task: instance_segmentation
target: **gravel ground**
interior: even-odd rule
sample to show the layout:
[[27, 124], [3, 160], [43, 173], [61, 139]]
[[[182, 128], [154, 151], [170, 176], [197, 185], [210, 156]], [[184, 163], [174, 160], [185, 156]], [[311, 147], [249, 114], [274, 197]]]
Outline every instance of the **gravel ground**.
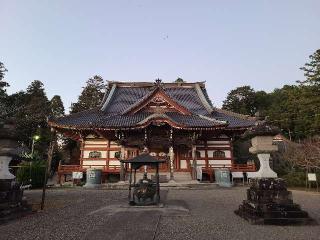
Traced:
[[[166, 203], [164, 208], [127, 208], [127, 191], [119, 190], [85, 190], [80, 188], [72, 189], [64, 189], [48, 190], [47, 195], [46, 210], [34, 213], [21, 219], [0, 225], [0, 239], [95, 239], [208, 239], [257, 239], [261, 240], [268, 239], [320, 239], [320, 226], [264, 226], [252, 225], [237, 216], [233, 212], [245, 197], [245, 188], [238, 187], [230, 189], [222, 189], [218, 188], [185, 190], [171, 189], [162, 191], [162, 200]], [[300, 191], [293, 191], [294, 201], [300, 204], [315, 219], [320, 223], [320, 194]], [[34, 205], [34, 209], [38, 208], [42, 191], [32, 190], [24, 192], [28, 201]]]

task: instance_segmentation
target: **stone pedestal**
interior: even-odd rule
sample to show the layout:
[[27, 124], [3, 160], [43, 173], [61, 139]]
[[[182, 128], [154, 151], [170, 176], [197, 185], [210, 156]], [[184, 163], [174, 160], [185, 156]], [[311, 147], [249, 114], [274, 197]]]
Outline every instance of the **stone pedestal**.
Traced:
[[307, 212], [302, 210], [299, 205], [294, 203], [292, 199], [292, 193], [287, 190], [285, 182], [283, 179], [269, 179], [263, 178], [261, 179], [256, 179], [252, 182], [250, 187], [247, 191], [247, 197], [235, 212], [235, 213], [253, 224], [271, 224], [275, 225], [302, 224], [309, 224], [314, 222], [309, 216]]
[[13, 156], [17, 156], [20, 154], [19, 145], [17, 141], [15, 128], [14, 124], [4, 124], [0, 129], [0, 224], [8, 221], [27, 214], [31, 211], [31, 208], [23, 198], [23, 190], [20, 185], [20, 184], [15, 181], [15, 176], [9, 172], [9, 164]]
[[277, 146], [272, 144], [273, 142], [273, 137], [271, 136], [256, 136], [251, 139], [252, 147], [248, 150], [255, 155], [256, 153], [260, 163], [260, 167], [259, 171], [255, 173], [255, 177], [258, 178], [276, 178], [278, 174], [274, 172], [270, 167], [269, 161], [270, 159], [270, 152], [273, 152], [278, 150]]
[[8, 167], [10, 162], [12, 158], [11, 156], [0, 156], [0, 224], [24, 215], [28, 213], [31, 209], [23, 198], [23, 191], [20, 186], [15, 180], [15, 176], [10, 173]]
[[12, 158], [13, 157], [7, 156], [0, 156], [0, 179], [7, 180], [16, 178], [15, 177], [15, 176], [9, 172], [9, 164]]
[[255, 172], [255, 177], [251, 182], [250, 187], [247, 191], [247, 199], [243, 201], [239, 208], [235, 213], [245, 219], [254, 224], [274, 224], [278, 225], [293, 224], [308, 224], [313, 221], [308, 215], [308, 213], [302, 210], [298, 204], [293, 203], [291, 191], [287, 191], [285, 180], [277, 178], [277, 174], [270, 168], [269, 161], [271, 152], [278, 150], [277, 146], [273, 144], [273, 137], [278, 133], [277, 129], [266, 124], [266, 122], [258, 122], [255, 126], [248, 130], [246, 135], [251, 138], [252, 147], [248, 150], [253, 154], [257, 154], [260, 162], [260, 168], [258, 172]]
[[257, 156], [259, 160], [260, 164], [260, 168], [258, 172], [256, 172], [256, 177], [259, 178], [275, 178], [277, 177], [277, 173], [274, 172], [270, 167], [269, 158], [270, 160], [270, 154], [268, 153], [260, 153], [262, 154], [257, 154]]

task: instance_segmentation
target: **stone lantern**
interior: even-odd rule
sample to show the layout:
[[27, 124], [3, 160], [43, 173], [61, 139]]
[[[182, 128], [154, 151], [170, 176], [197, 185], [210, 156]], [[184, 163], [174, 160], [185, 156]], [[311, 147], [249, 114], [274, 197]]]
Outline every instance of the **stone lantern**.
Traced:
[[268, 125], [265, 121], [259, 121], [256, 125], [252, 127], [245, 133], [245, 137], [251, 138], [251, 142], [252, 146], [249, 149], [250, 153], [257, 154], [260, 164], [260, 168], [258, 172], [256, 172], [254, 176], [257, 178], [276, 178], [277, 174], [270, 167], [269, 161], [270, 159], [270, 153], [278, 150], [278, 146], [273, 144], [273, 137], [279, 133], [279, 128]]
[[10, 123], [4, 123], [0, 128], [0, 223], [9, 220], [14, 217], [19, 216], [26, 212], [30, 210], [25, 200], [23, 200], [23, 191], [20, 186], [15, 180], [15, 176], [9, 172], [9, 164], [13, 157], [19, 155], [19, 149], [21, 149], [16, 139], [16, 133], [14, 124]]
[[11, 182], [15, 177], [14, 175], [9, 172], [9, 164], [12, 158], [16, 153], [16, 149], [18, 148], [18, 144], [15, 140], [15, 132], [14, 125], [10, 124], [4, 124], [2, 128], [0, 128], [0, 181], [3, 182]]
[[291, 191], [288, 191], [284, 180], [280, 178], [277, 178], [277, 174], [270, 168], [269, 163], [270, 153], [278, 150], [276, 145], [272, 145], [273, 137], [280, 131], [276, 128], [268, 125], [265, 121], [259, 122], [245, 133], [245, 136], [251, 138], [252, 146], [249, 150], [252, 154], [257, 154], [260, 162], [260, 170], [254, 174], [254, 178], [250, 183], [250, 187], [247, 191], [247, 197], [235, 212], [238, 215], [253, 224], [267, 224], [280, 225], [303, 224], [309, 224], [313, 222], [306, 211], [303, 211], [299, 205], [293, 202]]

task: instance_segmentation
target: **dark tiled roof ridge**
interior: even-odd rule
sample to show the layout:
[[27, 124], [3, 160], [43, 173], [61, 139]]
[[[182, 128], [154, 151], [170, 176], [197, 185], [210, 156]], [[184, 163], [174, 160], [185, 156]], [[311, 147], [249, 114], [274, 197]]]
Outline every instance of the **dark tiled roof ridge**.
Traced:
[[100, 107], [98, 106], [96, 107], [94, 107], [94, 108], [81, 111], [73, 113], [70, 113], [67, 115], [56, 118], [53, 118], [53, 120], [66, 119], [70, 118], [71, 117], [80, 116], [86, 113], [99, 113], [100, 111]]
[[248, 116], [250, 115], [246, 115], [238, 113], [237, 113], [227, 110], [214, 107], [213, 106], [214, 111], [215, 111], [226, 114], [227, 115], [228, 115], [239, 118], [245, 120], [255, 120], [255, 118], [253, 117]]
[[[131, 82], [129, 81], [110, 81], [109, 79], [108, 84], [109, 85], [111, 86], [116, 83], [117, 87], [154, 87], [155, 85], [155, 83], [150, 81], [140, 81], [142, 82], [136, 81]], [[189, 87], [187, 86], [191, 87], [197, 84], [198, 84], [202, 87], [206, 86], [205, 85], [205, 81], [198, 81], [196, 82], [162, 82], [161, 85], [165, 87]]]
[[206, 88], [205, 87], [201, 87], [201, 89], [203, 93], [204, 97], [205, 95], [206, 100], [210, 106], [214, 109], [214, 106], [209, 96]]

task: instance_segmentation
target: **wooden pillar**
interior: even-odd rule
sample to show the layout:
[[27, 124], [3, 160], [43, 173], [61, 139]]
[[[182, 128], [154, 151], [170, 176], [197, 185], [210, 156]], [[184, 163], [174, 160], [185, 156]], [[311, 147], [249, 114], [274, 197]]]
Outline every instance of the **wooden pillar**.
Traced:
[[130, 169], [129, 184], [129, 191], [128, 198], [130, 204], [132, 200], [131, 196], [132, 188], [132, 168]]
[[110, 141], [111, 142], [108, 138], [107, 145], [107, 150], [106, 155], [107, 153], [106, 158], [107, 156], [106, 164], [106, 168], [109, 169], [109, 165], [110, 155], [110, 150], [111, 146], [110, 143], [111, 145]]
[[[125, 177], [124, 164], [122, 161], [120, 161], [120, 181], [125, 181]], [[124, 160], [126, 159], [125, 152], [125, 148], [122, 144], [121, 149], [121, 160]]]
[[173, 130], [171, 127], [170, 131], [169, 142], [170, 140], [169, 155], [169, 159], [170, 165], [169, 163], [170, 171], [170, 181], [174, 181], [174, 157], [173, 140]]
[[[80, 150], [81, 148], [80, 157], [80, 165], [82, 168], [83, 164], [84, 155], [85, 143], [85, 138], [83, 138], [81, 139]], [[70, 163], [71, 161], [71, 157], [73, 156], [70, 156]]]
[[192, 179], [195, 180], [197, 179], [197, 162], [196, 149], [196, 145], [194, 144], [192, 144], [192, 161], [193, 159], [192, 168]]
[[205, 142], [205, 164], [207, 171], [209, 168], [209, 162], [208, 149], [208, 145], [206, 140]]
[[160, 185], [159, 180], [159, 166], [157, 163], [156, 168], [156, 203], [159, 204], [160, 200], [160, 188], [159, 183]]
[[169, 154], [170, 168], [170, 181], [173, 181], [174, 179], [174, 151], [173, 146], [170, 146], [169, 150]]

